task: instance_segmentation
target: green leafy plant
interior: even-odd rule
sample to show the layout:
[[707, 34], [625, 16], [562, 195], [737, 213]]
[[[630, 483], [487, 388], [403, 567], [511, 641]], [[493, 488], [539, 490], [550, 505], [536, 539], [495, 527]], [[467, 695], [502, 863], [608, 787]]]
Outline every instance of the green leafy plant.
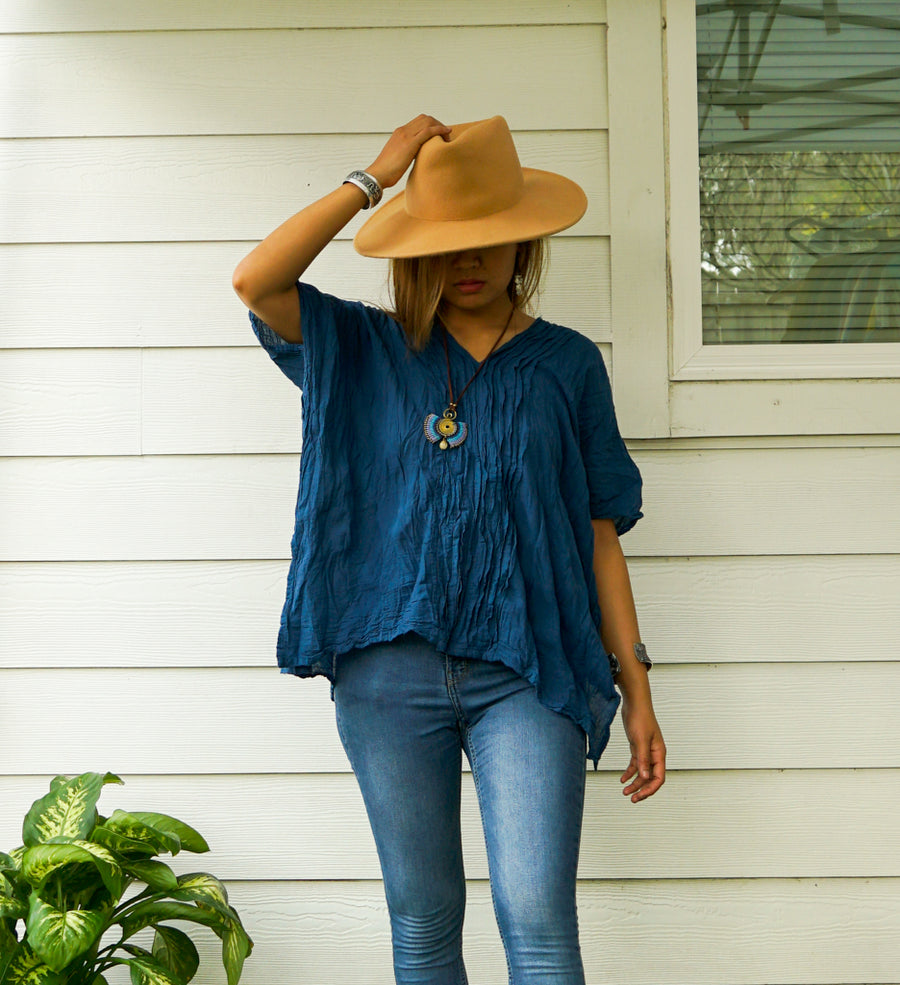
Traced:
[[[98, 814], [96, 806], [104, 785], [123, 782], [112, 774], [85, 773], [73, 778], [55, 777], [48, 794], [34, 802], [23, 823], [23, 845], [8, 854], [0, 853], [0, 985], [107, 985], [103, 974], [115, 966], [128, 966], [133, 985], [185, 985], [195, 976], [199, 963], [198, 951], [189, 935], [168, 922], [191, 922], [208, 927], [222, 940], [222, 958], [229, 985], [237, 985], [252, 944], [220, 881], [206, 872], [178, 875], [155, 855], [210, 850], [200, 833], [177, 819], [157, 813], [115, 811], [109, 818]], [[135, 934], [153, 927], [152, 945], [148, 948], [135, 944]]]

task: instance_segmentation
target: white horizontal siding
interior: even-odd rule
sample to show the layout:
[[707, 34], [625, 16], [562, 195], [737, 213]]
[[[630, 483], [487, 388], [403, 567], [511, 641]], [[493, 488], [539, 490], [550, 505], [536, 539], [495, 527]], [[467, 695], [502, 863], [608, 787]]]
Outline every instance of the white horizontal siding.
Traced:
[[56, 357], [49, 351], [9, 350], [0, 353], [0, 455], [33, 455], [37, 453], [65, 455], [118, 454], [139, 454], [141, 449], [141, 352], [135, 349], [110, 350], [72, 349]]
[[[719, 985], [723, 982], [745, 985], [763, 981], [792, 985], [896, 982], [900, 955], [895, 902], [900, 887], [896, 880], [772, 880], [753, 881], [641, 882], [593, 882], [579, 886], [579, 920], [587, 982], [626, 982], [630, 985]], [[386, 912], [379, 885], [367, 883], [320, 884], [305, 888], [240, 883], [229, 886], [231, 897], [256, 933], [257, 948], [246, 966], [246, 985], [266, 985], [273, 980], [304, 980], [329, 985], [390, 985], [393, 981]], [[505, 982], [505, 964], [486, 882], [475, 882], [469, 885], [464, 951], [471, 982]], [[198, 985], [221, 981], [217, 940], [207, 935]]]
[[[195, 455], [71, 458], [12, 458], [1, 462], [6, 483], [0, 488], [0, 560], [173, 560], [262, 559], [283, 557], [292, 532], [299, 457], [292, 455]], [[900, 451], [895, 448], [826, 448], [716, 449], [693, 451], [636, 449], [635, 457], [644, 475], [646, 517], [622, 540], [627, 554], [646, 556], [825, 554], [900, 554], [900, 513], [896, 508], [900, 477]], [[279, 421], [280, 432], [299, 446], [299, 429]]]
[[[190, 348], [183, 344], [192, 333], [191, 325], [181, 320], [182, 348], [110, 349], [41, 349], [0, 353], [4, 373], [0, 385], [0, 455], [135, 454], [283, 452], [300, 450], [296, 414], [298, 392], [279, 374], [274, 374], [268, 359], [256, 345], [242, 306], [236, 311], [246, 345], [232, 348], [212, 347]], [[880, 391], [885, 411], [878, 421], [861, 415], [854, 426], [858, 433], [894, 434], [894, 423], [900, 431], [900, 382], [888, 381], [824, 381], [809, 385], [811, 394], [824, 400], [819, 433], [828, 433], [828, 422], [838, 415], [845, 421], [853, 417], [838, 400], [851, 397], [853, 386]], [[757, 416], [759, 433], [782, 431], [795, 420], [795, 401], [802, 398], [803, 384], [787, 382], [751, 384], [744, 420]], [[604, 359], [611, 366], [611, 348], [603, 345]], [[76, 396], [79, 402], [79, 415], [70, 413]]]
[[[607, 140], [606, 3], [536, 0], [233, 2], [0, 0], [0, 77], [7, 97], [0, 110], [1, 158], [0, 277], [7, 286], [0, 342], [0, 600], [0, 850], [16, 844], [23, 812], [55, 772], [113, 768], [129, 781], [104, 793], [103, 804], [165, 810], [196, 824], [214, 847], [209, 857], [175, 860], [225, 876], [258, 947], [245, 968], [246, 985], [289, 978], [301, 984], [391, 980], [387, 923], [374, 850], [357, 788], [335, 733], [327, 683], [282, 678], [272, 664], [292, 523], [299, 444], [298, 393], [259, 352], [229, 282], [235, 262], [279, 222], [375, 156], [389, 130], [423, 109], [454, 122], [500, 112], [510, 120], [524, 164], [565, 172], [586, 186], [591, 204], [585, 220], [557, 240], [542, 314], [581, 330], [615, 360], [615, 347], [665, 331], [635, 300], [664, 291], [662, 259], [639, 251], [629, 270], [609, 245], [652, 242], [646, 225], [663, 215], [612, 189], [616, 227], [611, 229], [608, 142], [653, 158], [655, 126], [622, 119]], [[626, 540], [643, 633], [659, 662], [651, 679], [674, 770], [660, 795], [637, 808], [622, 798], [617, 776], [628, 756], [619, 723], [599, 774], [589, 773], [579, 908], [588, 980], [644, 983], [897, 983], [900, 884], [896, 621], [900, 570], [900, 456], [894, 381], [880, 382], [881, 413], [869, 420], [854, 411], [855, 383], [838, 381], [822, 393], [814, 447], [757, 447], [737, 439], [632, 444], [646, 482], [646, 518]], [[500, 981], [506, 974], [489, 900], [477, 805], [466, 775], [463, 820], [471, 888], [466, 947], [472, 981]], [[384, 265], [357, 257], [349, 242], [360, 216], [309, 270], [323, 290], [372, 301], [384, 297]], [[681, 387], [671, 400], [676, 434], [723, 434], [734, 415], [723, 389]], [[740, 434], [789, 433], [794, 396], [775, 380], [747, 383]], [[608, 37], [618, 90], [659, 74], [655, 62], [624, 68], [613, 25]], [[223, 980], [215, 941], [208, 940], [198, 985]], [[829, 447], [828, 431], [849, 428], [872, 437]], [[360, 98], [360, 79], [377, 86], [378, 99]]]
[[[900, 433], [900, 381], [893, 379], [861, 380], [857, 379], [819, 380], [780, 379], [751, 381], [730, 381], [726, 387], [700, 383], [681, 382], [671, 388], [672, 435], [676, 437], [715, 435], [851, 434], [868, 435], [879, 434], [894, 435]], [[743, 413], [737, 418], [731, 409], [739, 405]]]
[[[0, 348], [191, 347], [256, 346], [244, 307], [230, 289], [232, 270], [255, 242], [218, 242], [0, 244], [0, 282], [18, 285], [6, 298], [0, 328]], [[610, 262], [608, 237], [557, 237], [552, 241], [550, 266], [539, 309], [545, 318], [566, 325], [572, 325], [597, 342], [610, 342]], [[359, 256], [348, 240], [333, 243], [309, 268], [306, 279], [329, 294], [372, 303], [386, 301], [387, 262]]]
[[[0, 382], [0, 455], [46, 455], [229, 454], [300, 451], [300, 391], [277, 370], [261, 347], [227, 349], [15, 350], [0, 353], [5, 379]], [[609, 346], [603, 346], [606, 363], [610, 365]]]
[[[698, 879], [844, 878], [863, 877], [873, 880], [900, 877], [900, 843], [895, 835], [900, 793], [893, 770], [875, 769], [705, 770], [672, 772], [661, 795], [636, 806], [622, 796], [618, 776], [623, 764], [612, 754], [600, 772], [587, 772], [585, 819], [578, 873], [581, 880], [670, 880], [690, 892], [688, 881]], [[376, 879], [380, 876], [375, 847], [356, 780], [350, 773], [278, 775], [134, 775], [121, 772], [125, 786], [105, 788], [100, 809], [165, 810], [200, 829], [213, 850], [206, 858], [181, 855], [173, 863], [180, 872], [204, 867], [229, 880], [279, 880], [282, 897], [291, 895], [289, 882]], [[0, 777], [0, 836], [9, 848], [20, 842], [22, 817], [32, 801], [45, 792], [50, 775]], [[487, 863], [472, 775], [464, 774], [462, 789], [462, 828], [468, 878], [487, 878]], [[96, 768], [114, 767], [117, 756], [108, 752]]]
[[273, 666], [275, 641], [287, 567], [287, 561], [195, 562], [145, 562], [125, 561], [102, 563], [0, 563], [0, 667], [177, 667]]
[[[0, 187], [4, 187], [5, 206], [0, 215], [0, 241], [26, 243], [261, 239], [290, 214], [332, 190], [352, 168], [371, 163], [384, 143], [385, 134], [367, 132], [361, 134], [238, 136], [40, 138], [0, 142]], [[523, 132], [516, 137], [520, 158], [531, 167], [563, 171], [592, 192], [590, 209], [571, 234], [581, 236], [608, 235], [606, 137], [603, 131]], [[366, 217], [362, 212], [344, 230], [340, 238], [351, 238]]]
[[[896, 880], [839, 879], [769, 880], [699, 880], [689, 883], [662, 881], [583, 883], [579, 888], [579, 919], [587, 981], [627, 982], [636, 985], [720, 985], [723, 980], [743, 985], [764, 981], [792, 985], [896, 982], [899, 951], [894, 902], [900, 889]], [[274, 980], [304, 981], [318, 985], [393, 985], [388, 920], [380, 883], [361, 881], [310, 884], [230, 882], [227, 890], [256, 943], [241, 980], [246, 985], [267, 985]], [[464, 953], [472, 982], [503, 982], [505, 966], [486, 881], [469, 882]], [[210, 985], [224, 981], [220, 957], [221, 945], [211, 933], [199, 928], [197, 938], [201, 959], [196, 985]], [[214, 868], [214, 859], [200, 858], [197, 864]], [[127, 975], [109, 980], [126, 983]]]
[[[236, 312], [246, 346], [226, 349], [215, 347], [144, 350], [142, 355], [124, 350], [39, 349], [2, 355], [4, 380], [0, 381], [0, 455], [229, 453], [297, 451], [299, 443], [296, 415], [297, 391], [279, 375], [274, 375], [265, 355], [257, 349], [242, 307]], [[854, 429], [860, 434], [879, 432], [889, 436], [900, 423], [900, 383], [891, 381], [843, 382], [810, 383], [811, 395], [824, 399], [820, 433], [828, 433], [828, 422], [838, 415], [845, 421], [852, 417], [837, 400], [852, 397], [852, 386], [881, 391], [885, 412], [878, 421], [861, 415]], [[782, 431], [794, 421], [795, 401], [802, 398], [804, 384], [788, 382], [755, 385], [747, 400], [744, 421], [755, 416], [759, 434]], [[182, 344], [194, 332], [185, 319], [170, 326], [172, 331], [182, 330]], [[72, 399], [77, 395], [81, 414], [71, 415]], [[602, 345], [607, 367], [611, 367], [611, 347]]]
[[[284, 559], [269, 561], [48, 562], [0, 563], [0, 667], [273, 667], [274, 642], [285, 584], [288, 544], [283, 544]], [[807, 557], [630, 558], [629, 566], [643, 634], [652, 644], [659, 664], [895, 661], [897, 657], [896, 609], [900, 591], [900, 558], [896, 555]]]
[[75, 5], [55, 0], [5, 0], [0, 7], [0, 31], [12, 33], [242, 29], [354, 27], [400, 27], [438, 25], [582, 24], [606, 22], [606, 0], [567, 0], [563, 3], [539, 0], [456, 0], [450, 5], [427, 0], [386, 0], [362, 6], [355, 0], [268, 0], [262, 5], [256, 0], [193, 0], [189, 5], [180, 0], [156, 0], [149, 5], [138, 0], [118, 0], [114, 5], [105, 0], [81, 0]]
[[[460, 24], [419, 30], [413, 45], [399, 43], [396, 30], [351, 29], [19, 35], [0, 36], [0, 82], [7, 96], [0, 109], [0, 132], [9, 137], [126, 136], [165, 134], [386, 133], [422, 112], [423, 104], [437, 117], [453, 121], [483, 118], [487, 92], [492, 106], [518, 128], [526, 118], [534, 129], [598, 129], [606, 127], [605, 30], [601, 25], [471, 26]], [[521, 73], [527, 64], [529, 80], [523, 87]], [[578, 91], [579, 99], [559, 97]], [[348, 102], [348, 91], [360, 95]]]
[[[326, 680], [304, 681], [256, 667], [188, 669], [13, 669], [0, 671], [0, 686], [8, 704], [0, 724], [0, 773], [47, 773], [99, 769], [114, 754], [110, 769], [150, 773], [328, 772], [344, 768], [345, 758], [336, 736]], [[900, 683], [894, 664], [874, 663], [667, 665], [654, 669], [654, 703], [664, 724], [672, 769], [900, 768], [900, 718], [896, 713]], [[623, 768], [628, 760], [624, 735], [617, 723], [606, 761]], [[28, 696], [40, 694], [41, 729], [31, 728], [32, 706]], [[11, 752], [28, 735], [27, 762]], [[156, 728], [161, 713], [168, 727]]]

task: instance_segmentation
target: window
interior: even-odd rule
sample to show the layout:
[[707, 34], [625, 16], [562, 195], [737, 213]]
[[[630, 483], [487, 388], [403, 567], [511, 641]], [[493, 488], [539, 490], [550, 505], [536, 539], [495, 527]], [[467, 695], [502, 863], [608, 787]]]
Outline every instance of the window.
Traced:
[[[900, 1], [852, 0], [777, 0], [702, 2], [695, 0], [606, 0], [609, 26], [608, 73], [613, 384], [620, 424], [628, 438], [753, 438], [900, 434], [900, 341], [896, 316], [900, 230], [900, 35]], [[738, 176], [725, 193], [714, 184]], [[769, 169], [750, 174], [749, 163]]]
[[900, 341], [900, 11], [895, 0], [829, 0], [801, 3], [728, 0], [696, 4], [696, 28], [701, 244], [702, 334], [703, 344], [879, 343]]
[[670, 380], [897, 379], [900, 375], [900, 6], [892, 0], [717, 0], [666, 0], [664, 39], [666, 67], [668, 252], [670, 268]]

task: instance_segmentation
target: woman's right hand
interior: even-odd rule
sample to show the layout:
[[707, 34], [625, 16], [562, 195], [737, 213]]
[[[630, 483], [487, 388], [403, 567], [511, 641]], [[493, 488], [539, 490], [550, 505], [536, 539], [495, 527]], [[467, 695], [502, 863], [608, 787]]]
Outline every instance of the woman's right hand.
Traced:
[[440, 136], [446, 141], [452, 129], [431, 116], [421, 114], [413, 120], [395, 130], [371, 166], [366, 169], [385, 189], [397, 184], [410, 166], [424, 143], [435, 136]]

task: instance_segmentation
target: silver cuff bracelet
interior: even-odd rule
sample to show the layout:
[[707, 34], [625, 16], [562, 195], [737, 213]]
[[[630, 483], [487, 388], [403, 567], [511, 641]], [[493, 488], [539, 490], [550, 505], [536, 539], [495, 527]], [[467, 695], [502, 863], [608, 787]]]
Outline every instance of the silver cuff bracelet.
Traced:
[[349, 173], [342, 183], [350, 183], [355, 185], [361, 189], [365, 194], [368, 200], [368, 204], [362, 207], [365, 210], [377, 206], [381, 199], [383, 194], [383, 190], [380, 184], [373, 176], [366, 172], [361, 170], [356, 170]]
[[[648, 672], [652, 667], [652, 662], [643, 643], [634, 643], [633, 647], [636, 659], [645, 666]], [[611, 672], [614, 679], [621, 671], [621, 665], [614, 653], [610, 652], [609, 656], [609, 660]]]
[[652, 668], [652, 662], [643, 643], [638, 642], [633, 645], [634, 652], [636, 657], [639, 662], [645, 665], [648, 671]]

